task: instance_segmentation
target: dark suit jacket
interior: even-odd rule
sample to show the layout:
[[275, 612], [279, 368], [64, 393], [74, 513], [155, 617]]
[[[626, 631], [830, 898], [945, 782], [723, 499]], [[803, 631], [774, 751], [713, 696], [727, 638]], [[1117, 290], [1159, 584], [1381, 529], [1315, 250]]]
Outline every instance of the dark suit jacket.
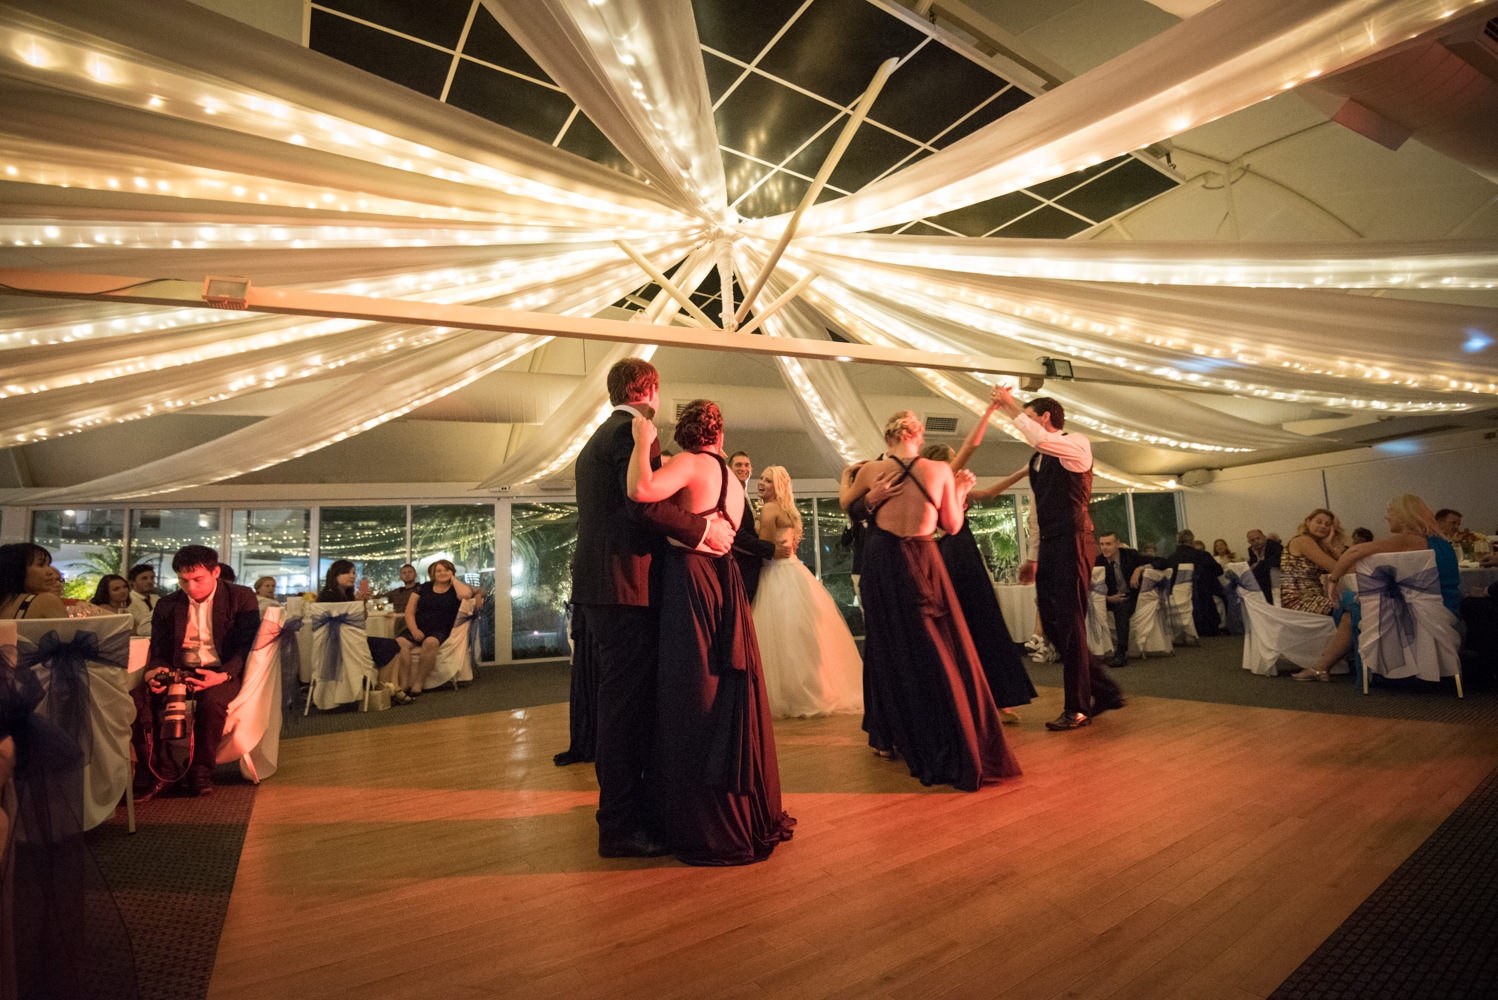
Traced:
[[776, 546], [774, 542], [763, 540], [758, 537], [752, 507], [746, 494], [743, 515], [734, 539], [733, 554], [739, 566], [746, 593], [752, 601], [764, 560], [774, 557]]
[[628, 463], [633, 447], [630, 415], [616, 409], [582, 448], [575, 463], [578, 510], [578, 538], [573, 558], [571, 602], [581, 605], [649, 606], [651, 602], [651, 568], [668, 535], [694, 548], [706, 533], [706, 519], [678, 508], [671, 500], [641, 505], [628, 499], [626, 491]]
[[1271, 569], [1280, 569], [1283, 546], [1280, 541], [1267, 538], [1262, 559], [1250, 549], [1247, 555], [1250, 570], [1258, 582], [1266, 601], [1273, 602]]
[[1250, 567], [1256, 567], [1261, 561], [1269, 568], [1280, 568], [1283, 547], [1280, 541], [1267, 538], [1262, 561], [1250, 548], [1247, 554], [1247, 561]]
[[[220, 581], [214, 596], [212, 614], [213, 641], [220, 662], [217, 668], [236, 680], [242, 676], [246, 659], [254, 644], [260, 624], [259, 605], [254, 591], [247, 587]], [[184, 668], [183, 647], [189, 615], [189, 599], [185, 590], [179, 590], [159, 600], [154, 608], [148, 667]]]
[[[1124, 593], [1131, 598], [1136, 596], [1136, 589], [1130, 585], [1134, 570], [1146, 561], [1137, 550], [1127, 546], [1120, 546], [1118, 554], [1121, 573], [1124, 579], [1115, 582], [1112, 571], [1104, 572], [1108, 595]], [[1100, 552], [1094, 564], [1109, 569], [1110, 562]]]

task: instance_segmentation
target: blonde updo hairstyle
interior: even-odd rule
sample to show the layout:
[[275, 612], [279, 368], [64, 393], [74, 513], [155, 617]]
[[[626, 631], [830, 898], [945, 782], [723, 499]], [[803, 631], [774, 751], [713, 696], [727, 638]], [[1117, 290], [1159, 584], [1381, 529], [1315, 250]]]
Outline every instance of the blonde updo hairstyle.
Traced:
[[1434, 515], [1431, 509], [1418, 495], [1404, 494], [1390, 499], [1387, 511], [1404, 531], [1425, 536], [1438, 534]]
[[884, 436], [886, 443], [892, 444], [897, 442], [923, 439], [924, 430], [919, 420], [911, 410], [896, 412], [887, 422], [884, 429]]

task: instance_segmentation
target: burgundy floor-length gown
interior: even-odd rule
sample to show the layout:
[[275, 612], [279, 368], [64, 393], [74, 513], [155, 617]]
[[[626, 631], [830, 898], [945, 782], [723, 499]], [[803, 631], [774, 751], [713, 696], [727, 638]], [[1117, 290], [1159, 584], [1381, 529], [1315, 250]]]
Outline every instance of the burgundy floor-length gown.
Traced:
[[[647, 779], [660, 835], [684, 864], [712, 866], [744, 865], [766, 859], [778, 843], [790, 838], [794, 821], [782, 807], [772, 722], [750, 607], [737, 564], [731, 555], [717, 557], [671, 545], [665, 555], [662, 577], [655, 760]], [[716, 510], [723, 512], [726, 477]]]

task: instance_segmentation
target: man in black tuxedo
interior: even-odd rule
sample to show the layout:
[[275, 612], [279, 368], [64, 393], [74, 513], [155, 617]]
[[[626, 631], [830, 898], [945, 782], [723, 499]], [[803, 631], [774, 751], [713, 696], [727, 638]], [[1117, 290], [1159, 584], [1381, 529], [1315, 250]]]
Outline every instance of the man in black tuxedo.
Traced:
[[1107, 532], [1097, 536], [1100, 553], [1095, 562], [1096, 566], [1104, 567], [1107, 590], [1106, 605], [1114, 620], [1116, 635], [1116, 647], [1113, 657], [1107, 662], [1110, 667], [1122, 667], [1127, 664], [1131, 617], [1137, 605], [1138, 589], [1135, 579], [1135, 571], [1146, 562], [1138, 551], [1120, 543], [1116, 533]]
[[[643, 778], [653, 742], [658, 631], [658, 574], [653, 568], [668, 536], [692, 548], [703, 542], [717, 555], [729, 551], [734, 531], [728, 520], [698, 517], [668, 502], [637, 504], [626, 497], [627, 468], [633, 445], [631, 422], [636, 414], [653, 417], [659, 405], [658, 372], [644, 359], [629, 358], [615, 364], [606, 376], [613, 411], [579, 452], [575, 466], [578, 513], [578, 537], [572, 565], [572, 603], [582, 609], [598, 673], [595, 766], [600, 790], [597, 817], [601, 857], [650, 856], [667, 853], [668, 847], [657, 839], [645, 804]], [[657, 444], [652, 449], [652, 466], [660, 465]]]
[[1282, 551], [1282, 543], [1277, 539], [1269, 538], [1259, 529], [1251, 529], [1246, 536], [1249, 548], [1247, 560], [1251, 571], [1259, 583], [1266, 602], [1273, 604], [1273, 595], [1270, 569], [1280, 569]]
[[[167, 698], [162, 673], [172, 670], [186, 671], [186, 684], [196, 701], [193, 723], [193, 748], [187, 776], [192, 796], [212, 794], [212, 777], [229, 705], [240, 689], [246, 660], [254, 644], [260, 624], [259, 604], [253, 589], [221, 581], [217, 551], [205, 546], [191, 545], [179, 549], [171, 564], [178, 576], [180, 589], [155, 602], [147, 672], [151, 693], [149, 714], [159, 721]], [[146, 732], [151, 732], [152, 719], [141, 720]], [[151, 792], [159, 792], [166, 782], [158, 782]], [[165, 764], [158, 749], [157, 761]]]
[[1176, 550], [1166, 560], [1172, 568], [1172, 587], [1174, 587], [1176, 570], [1182, 564], [1192, 566], [1193, 623], [1199, 637], [1207, 637], [1222, 634], [1221, 621], [1214, 598], [1225, 596], [1219, 578], [1224, 572], [1223, 567], [1203, 549], [1196, 547], [1194, 532], [1184, 528], [1178, 533]]
[[757, 493], [757, 488], [750, 482], [753, 472], [752, 461], [746, 452], [740, 451], [730, 457], [729, 467], [744, 487], [745, 500], [744, 511], [733, 545], [734, 558], [739, 567], [746, 594], [751, 603], [754, 599], [764, 560], [779, 557], [785, 558], [790, 556], [789, 547], [760, 539], [757, 532], [757, 514], [749, 498]]

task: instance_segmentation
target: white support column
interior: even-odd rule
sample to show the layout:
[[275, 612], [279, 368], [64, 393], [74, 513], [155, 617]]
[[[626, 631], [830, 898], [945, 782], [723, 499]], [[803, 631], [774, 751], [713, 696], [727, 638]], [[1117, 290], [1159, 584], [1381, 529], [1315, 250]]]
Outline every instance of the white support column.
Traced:
[[495, 662], [502, 665], [514, 662], [511, 644], [513, 616], [511, 607], [513, 582], [511, 567], [513, 559], [512, 542], [512, 500], [496, 500], [494, 506], [495, 575], [493, 601], [495, 634], [494, 639]]

